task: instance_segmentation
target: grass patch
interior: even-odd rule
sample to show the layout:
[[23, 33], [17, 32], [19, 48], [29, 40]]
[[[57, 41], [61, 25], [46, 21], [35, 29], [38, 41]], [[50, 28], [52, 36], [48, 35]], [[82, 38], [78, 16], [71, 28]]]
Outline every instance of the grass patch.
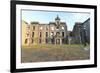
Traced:
[[[79, 44], [77, 46], [76, 44], [72, 45], [65, 45], [67, 44], [59, 45], [47, 44], [43, 44], [45, 45], [39, 45], [27, 46], [22, 46], [22, 48], [26, 49], [24, 48], [29, 49], [55, 49], [59, 48], [57, 49], [64, 48], [73, 48], [77, 47], [84, 48], [84, 46]], [[88, 45], [85, 47], [89, 47], [89, 45]]]
[[62, 61], [77, 60], [85, 60], [90, 58], [90, 50], [85, 50], [83, 49], [86, 48], [90, 49], [88, 44], [86, 47], [82, 46], [84, 45], [64, 45], [66, 44], [62, 45], [56, 45], [49, 44], [45, 45], [41, 45], [27, 46], [23, 46], [21, 52], [21, 62], [25, 63], [28, 62], [39, 62], [54, 61]]

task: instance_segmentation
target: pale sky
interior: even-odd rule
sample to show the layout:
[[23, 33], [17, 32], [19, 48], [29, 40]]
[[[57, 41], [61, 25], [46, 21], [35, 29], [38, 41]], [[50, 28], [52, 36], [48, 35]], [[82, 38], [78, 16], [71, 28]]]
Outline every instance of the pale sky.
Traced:
[[32, 21], [38, 21], [40, 23], [45, 23], [54, 22], [56, 17], [57, 17], [57, 14], [59, 16], [60, 20], [60, 21], [65, 22], [66, 22], [68, 29], [69, 30], [73, 30], [73, 26], [75, 25], [75, 22], [83, 22], [87, 20], [90, 16], [90, 14], [88, 13], [84, 13], [80, 12], [82, 13], [69, 12], [65, 11], [67, 12], [60, 12], [54, 11], [56, 12], [52, 11], [41, 11], [27, 10], [22, 10], [22, 20], [23, 20], [29, 23]]

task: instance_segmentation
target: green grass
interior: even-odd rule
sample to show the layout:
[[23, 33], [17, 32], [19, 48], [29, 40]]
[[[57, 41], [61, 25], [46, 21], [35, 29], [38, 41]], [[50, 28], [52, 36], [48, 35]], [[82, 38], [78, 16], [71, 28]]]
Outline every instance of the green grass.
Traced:
[[25, 62], [38, 62], [53, 61], [62, 61], [77, 60], [85, 60], [90, 58], [90, 49], [88, 44], [86, 47], [87, 49], [88, 47], [88, 50], [84, 50], [85, 47], [83, 45], [56, 45], [49, 44], [45, 45], [41, 45], [27, 46], [23, 46], [22, 49], [21, 61], [24, 63]]
[[[53, 49], [56, 48], [54, 49], [61, 48], [67, 48], [65, 47], [69, 48], [68, 47], [70, 48], [79, 47], [83, 48], [85, 46], [78, 44], [77, 46], [76, 44], [72, 45], [65, 45], [67, 44], [59, 45], [47, 44], [43, 44], [45, 45], [39, 45], [27, 46], [22, 46], [22, 48], [28, 48], [32, 49], [30, 48], [38, 49], [42, 48], [41, 49], [47, 48], [50, 49], [48, 48], [52, 49], [53, 47]], [[90, 45], [86, 46], [87, 47]]]

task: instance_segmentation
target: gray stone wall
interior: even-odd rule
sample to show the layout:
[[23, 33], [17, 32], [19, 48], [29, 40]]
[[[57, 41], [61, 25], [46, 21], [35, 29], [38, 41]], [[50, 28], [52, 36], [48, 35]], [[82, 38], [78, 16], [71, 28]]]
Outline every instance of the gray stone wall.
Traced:
[[90, 18], [88, 19], [82, 23], [76, 22], [73, 28], [72, 34], [72, 38], [73, 44], [81, 44], [88, 43], [89, 45], [90, 41]]

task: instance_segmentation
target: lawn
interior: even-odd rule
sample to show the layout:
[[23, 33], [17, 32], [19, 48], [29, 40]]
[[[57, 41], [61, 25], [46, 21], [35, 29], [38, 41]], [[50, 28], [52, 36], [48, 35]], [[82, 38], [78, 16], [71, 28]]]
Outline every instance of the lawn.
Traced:
[[[54, 61], [62, 61], [77, 60], [85, 60], [90, 58], [90, 50], [89, 45], [85, 47], [82, 45], [53, 45], [47, 44], [49, 45], [41, 45], [27, 46], [23, 46], [21, 50], [21, 61], [22, 63], [33, 62], [39, 62]], [[84, 48], [88, 48], [89, 49], [84, 49]]]

